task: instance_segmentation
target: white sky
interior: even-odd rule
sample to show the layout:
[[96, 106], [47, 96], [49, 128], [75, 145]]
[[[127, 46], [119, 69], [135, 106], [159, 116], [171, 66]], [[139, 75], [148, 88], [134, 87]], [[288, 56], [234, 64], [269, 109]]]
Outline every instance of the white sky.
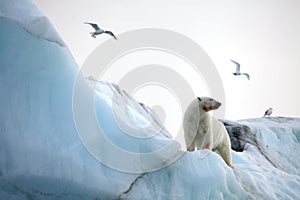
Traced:
[[[72, 52], [75, 59], [81, 65], [90, 53], [103, 42], [110, 38], [104, 35], [94, 39], [89, 36], [89, 32], [92, 31], [91, 27], [82, 23], [86, 21], [95, 22], [105, 29], [111, 30], [116, 34], [140, 28], [160, 28], [172, 30], [183, 34], [198, 43], [208, 54], [215, 64], [222, 78], [226, 97], [226, 119], [239, 119], [255, 117], [261, 117], [267, 108], [273, 107], [273, 116], [300, 116], [300, 94], [299, 90], [300, 82], [300, 0], [294, 0], [206, 0], [191, 0], [187, 1], [173, 0], [111, 0], [107, 1], [99, 0], [34, 0], [40, 8], [50, 19]], [[252, 81], [247, 81], [245, 77], [235, 77], [231, 74], [236, 68], [228, 59], [237, 60], [242, 66], [241, 70], [249, 73]]]

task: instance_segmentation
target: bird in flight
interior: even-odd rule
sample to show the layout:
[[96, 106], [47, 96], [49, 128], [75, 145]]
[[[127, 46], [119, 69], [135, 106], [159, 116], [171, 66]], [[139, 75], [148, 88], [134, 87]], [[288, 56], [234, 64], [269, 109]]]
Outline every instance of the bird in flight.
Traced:
[[233, 60], [229, 60], [232, 62], [235, 64], [236, 64], [236, 72], [235, 72], [232, 74], [236, 76], [245, 75], [249, 81], [250, 79], [250, 77], [248, 73], [241, 73], [240, 70], [240, 64], [237, 62]]
[[263, 117], [268, 116], [270, 116], [272, 114], [273, 108], [269, 108], [269, 109], [265, 111], [265, 113]]
[[92, 26], [95, 30], [95, 31], [90, 33], [91, 35], [91, 37], [96, 38], [96, 35], [104, 34], [102, 33], [108, 34], [114, 38], [116, 41], [117, 39], [117, 37], [110, 31], [106, 31], [98, 27], [98, 25], [94, 23], [85, 22], [83, 23], [88, 24]]

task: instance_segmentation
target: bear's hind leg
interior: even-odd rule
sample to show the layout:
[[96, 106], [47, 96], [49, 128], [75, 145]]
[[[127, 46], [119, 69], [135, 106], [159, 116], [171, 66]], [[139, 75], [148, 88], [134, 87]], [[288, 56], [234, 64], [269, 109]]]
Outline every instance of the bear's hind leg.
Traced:
[[187, 151], [191, 151], [189, 152], [194, 151], [195, 151], [195, 142], [194, 141], [189, 145], [191, 146], [187, 147]]
[[232, 168], [233, 170], [234, 168], [234, 167], [232, 163], [232, 159], [230, 150], [230, 146], [229, 148], [228, 146], [224, 144], [220, 144], [216, 149], [216, 152], [221, 156], [228, 166]]

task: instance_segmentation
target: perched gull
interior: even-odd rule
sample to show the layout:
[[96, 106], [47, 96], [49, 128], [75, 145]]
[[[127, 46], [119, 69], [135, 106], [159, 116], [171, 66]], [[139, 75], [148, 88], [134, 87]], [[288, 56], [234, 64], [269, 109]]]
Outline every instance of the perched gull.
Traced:
[[245, 75], [249, 81], [250, 79], [250, 77], [248, 73], [241, 73], [240, 70], [240, 64], [237, 62], [233, 60], [229, 60], [232, 62], [235, 64], [236, 64], [236, 72], [232, 74], [236, 76]]
[[86, 22], [83, 23], [88, 24], [92, 26], [95, 30], [95, 32], [91, 32], [90, 35], [91, 33], [91, 37], [96, 38], [96, 35], [99, 35], [103, 33], [108, 34], [114, 38], [116, 41], [117, 39], [117, 37], [110, 31], [106, 31], [99, 28], [97, 24]]
[[272, 114], [273, 108], [269, 108], [269, 109], [265, 111], [265, 113], [263, 117], [268, 116], [270, 116]]

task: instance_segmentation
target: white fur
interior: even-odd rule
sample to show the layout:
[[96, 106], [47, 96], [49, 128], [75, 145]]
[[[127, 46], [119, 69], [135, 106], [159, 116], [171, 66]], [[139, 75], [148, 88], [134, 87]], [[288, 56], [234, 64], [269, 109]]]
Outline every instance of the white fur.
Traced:
[[209, 111], [212, 110], [217, 109], [221, 104], [215, 100], [207, 97], [203, 97], [201, 98], [197, 98], [191, 102], [186, 111], [184, 116], [183, 125], [186, 144], [188, 151], [194, 151], [196, 146], [198, 150], [199, 149], [204, 149], [206, 148], [212, 150], [220, 155], [227, 164], [229, 166], [233, 168], [231, 154], [230, 150], [231, 146], [229, 136], [224, 126], [221, 122], [210, 116]]

